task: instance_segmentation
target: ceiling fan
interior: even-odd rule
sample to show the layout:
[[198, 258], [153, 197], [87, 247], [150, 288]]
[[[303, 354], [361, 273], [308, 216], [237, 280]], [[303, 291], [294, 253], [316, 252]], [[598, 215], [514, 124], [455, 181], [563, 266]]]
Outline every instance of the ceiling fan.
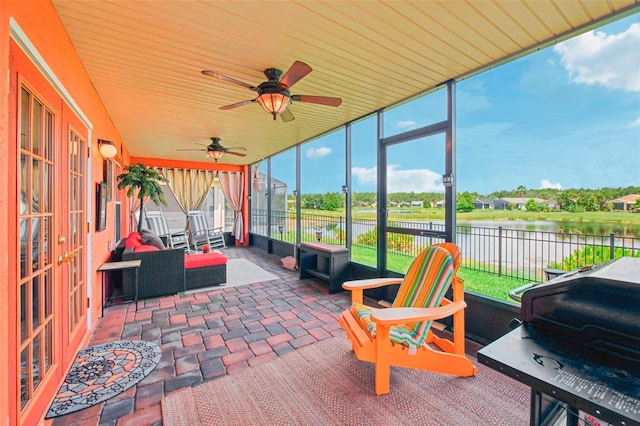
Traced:
[[206, 148], [202, 149], [178, 149], [178, 151], [201, 151], [206, 152], [209, 157], [213, 159], [217, 163], [220, 158], [225, 154], [233, 155], [240, 157], [245, 157], [246, 153], [236, 152], [232, 150], [239, 150], [246, 151], [245, 147], [233, 147], [227, 148], [223, 147], [220, 143], [221, 139], [217, 137], [213, 137], [209, 139], [211, 139], [212, 143], [208, 145], [198, 144]]
[[281, 70], [274, 68], [269, 68], [264, 70], [264, 74], [268, 80], [259, 84], [258, 86], [253, 86], [235, 79], [210, 70], [203, 70], [202, 74], [217, 78], [224, 81], [236, 84], [257, 92], [258, 96], [254, 99], [239, 102], [221, 107], [220, 110], [227, 110], [253, 103], [258, 102], [265, 111], [272, 114], [274, 121], [279, 114], [284, 122], [293, 121], [295, 118], [288, 108], [292, 101], [312, 103], [336, 107], [342, 104], [342, 98], [321, 96], [303, 95], [290, 95], [290, 88], [296, 83], [312, 71], [311, 67], [305, 63], [300, 61], [295, 61], [289, 69], [284, 75]]

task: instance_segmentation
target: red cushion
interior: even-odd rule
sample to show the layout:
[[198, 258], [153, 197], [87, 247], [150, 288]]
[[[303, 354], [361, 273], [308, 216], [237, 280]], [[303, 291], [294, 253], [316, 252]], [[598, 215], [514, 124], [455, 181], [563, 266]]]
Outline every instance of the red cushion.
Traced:
[[141, 236], [138, 232], [133, 232], [129, 234], [125, 243], [125, 247], [130, 248], [136, 248], [142, 246], [143, 244], [141, 240]]
[[150, 245], [141, 245], [136, 247], [135, 246], [134, 251], [135, 253], [144, 252], [160, 251], [160, 249], [158, 247]]
[[194, 254], [189, 254], [185, 255], [185, 269], [190, 269], [204, 267], [209, 266], [226, 265], [228, 258], [222, 254], [214, 252], [208, 252], [210, 253]]

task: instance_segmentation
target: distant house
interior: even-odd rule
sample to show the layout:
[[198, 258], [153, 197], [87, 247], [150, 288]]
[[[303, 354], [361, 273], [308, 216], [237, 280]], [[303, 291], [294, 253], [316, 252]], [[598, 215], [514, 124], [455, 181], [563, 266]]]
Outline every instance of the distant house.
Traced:
[[607, 204], [612, 204], [614, 210], [631, 211], [634, 204], [635, 204], [636, 200], [640, 199], [640, 194], [631, 194], [612, 200], [608, 201]]
[[549, 200], [543, 200], [542, 204], [543, 204], [550, 209], [558, 209], [560, 208], [559, 201], [556, 199], [551, 199]]
[[[529, 200], [534, 200], [536, 203], [546, 205], [547, 201], [540, 198], [526, 197], [522, 197], [518, 198], [502, 198], [496, 201], [495, 209], [513, 209], [526, 210], [526, 205]], [[499, 203], [500, 207], [497, 207]], [[497, 202], [500, 201], [500, 203]]]
[[476, 198], [474, 201], [474, 209], [484, 210], [487, 209], [494, 209], [495, 202], [496, 200], [492, 198]]
[[410, 205], [412, 206], [410, 207], [423, 207], [423, 201], [411, 201]]

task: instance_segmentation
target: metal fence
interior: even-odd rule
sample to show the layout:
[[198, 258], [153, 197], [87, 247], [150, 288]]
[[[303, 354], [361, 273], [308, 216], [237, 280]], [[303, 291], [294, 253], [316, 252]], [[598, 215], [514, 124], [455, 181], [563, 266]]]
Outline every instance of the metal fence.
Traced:
[[[584, 265], [594, 264], [624, 256], [640, 256], [640, 238], [623, 236], [613, 234], [603, 235], [512, 229], [501, 227], [485, 227], [458, 225], [457, 229], [456, 242], [463, 252], [462, 267], [527, 281], [542, 281], [546, 279], [545, 272], [547, 268], [571, 270]], [[426, 231], [424, 236], [389, 233], [387, 237], [387, 252], [389, 256], [415, 257], [421, 249], [442, 240], [430, 233], [444, 232], [444, 224], [430, 222], [400, 221], [390, 221], [390, 226]], [[305, 213], [301, 215], [301, 242], [320, 241], [327, 244], [345, 246], [345, 218]], [[286, 212], [271, 212], [271, 233], [267, 234], [267, 211], [253, 211], [251, 232], [296, 244], [296, 215]], [[372, 219], [358, 219], [352, 221], [352, 262], [370, 263], [371, 256], [359, 258], [360, 249], [376, 250], [377, 234], [377, 221]]]

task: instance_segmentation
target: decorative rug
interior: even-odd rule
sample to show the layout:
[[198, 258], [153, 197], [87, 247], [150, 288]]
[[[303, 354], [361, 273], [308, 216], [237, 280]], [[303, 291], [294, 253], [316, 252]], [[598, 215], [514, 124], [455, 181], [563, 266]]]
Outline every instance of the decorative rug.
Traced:
[[65, 415], [97, 404], [115, 396], [139, 382], [157, 367], [161, 353], [159, 346], [150, 342], [138, 340], [122, 340], [85, 348], [79, 352], [67, 375], [45, 418], [50, 418]]
[[346, 338], [341, 336], [328, 339], [292, 352], [280, 358], [198, 386], [179, 391], [162, 399], [163, 425], [168, 426], [249, 425], [438, 425], [506, 425], [513, 426], [529, 424], [529, 388], [477, 362], [478, 374], [474, 377], [463, 378], [417, 370], [391, 367], [391, 393], [377, 397], [374, 392], [374, 365], [356, 359]]

